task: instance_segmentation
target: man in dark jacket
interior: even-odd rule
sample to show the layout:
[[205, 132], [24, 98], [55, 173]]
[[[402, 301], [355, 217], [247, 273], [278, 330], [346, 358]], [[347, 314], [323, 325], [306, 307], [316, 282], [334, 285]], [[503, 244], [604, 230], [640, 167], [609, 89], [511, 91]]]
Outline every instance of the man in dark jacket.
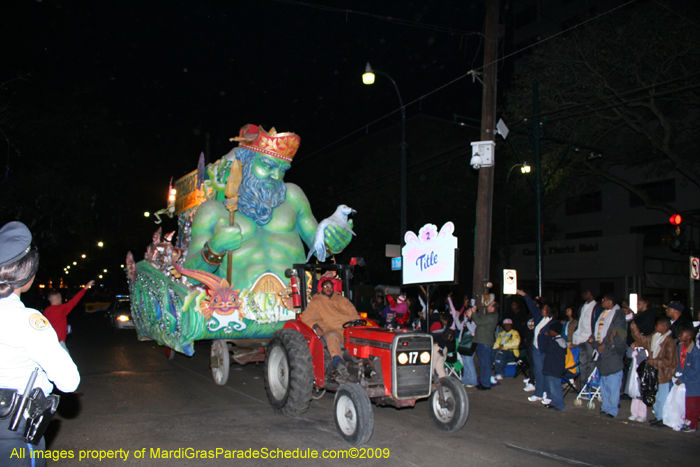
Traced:
[[528, 321], [530, 318], [529, 312], [521, 306], [522, 301], [519, 296], [514, 296], [511, 298], [510, 309], [505, 312], [503, 318], [506, 319], [510, 319], [512, 322], [513, 329], [517, 331], [520, 336], [520, 347], [523, 348], [527, 346], [531, 341], [533, 332], [528, 326]]
[[692, 321], [688, 314], [684, 312], [684, 306], [678, 301], [671, 301], [668, 306], [665, 306], [666, 310], [666, 314], [671, 321], [671, 329], [672, 337], [678, 345], [680, 330], [692, 328]]
[[491, 354], [493, 346], [495, 342], [495, 329], [498, 322], [498, 316], [499, 304], [496, 302], [491, 302], [486, 309], [486, 313], [473, 313], [472, 318], [477, 325], [474, 338], [473, 343], [477, 344], [477, 352], [479, 364], [481, 383], [477, 388], [479, 390], [491, 390], [491, 385], [492, 361]]
[[603, 399], [601, 414], [613, 418], [617, 416], [619, 410], [620, 392], [624, 365], [623, 360], [627, 347], [626, 340], [627, 336], [625, 314], [619, 306], [615, 304], [615, 299], [611, 294], [606, 294], [601, 302], [603, 310], [593, 328], [593, 336], [589, 339], [589, 343], [599, 355], [598, 362], [598, 368], [601, 378], [601, 390]]
[[650, 300], [646, 298], [640, 298], [638, 301], [638, 305], [637, 312], [633, 320], [637, 326], [641, 334], [646, 336], [655, 333], [656, 315], [656, 311], [652, 308]]

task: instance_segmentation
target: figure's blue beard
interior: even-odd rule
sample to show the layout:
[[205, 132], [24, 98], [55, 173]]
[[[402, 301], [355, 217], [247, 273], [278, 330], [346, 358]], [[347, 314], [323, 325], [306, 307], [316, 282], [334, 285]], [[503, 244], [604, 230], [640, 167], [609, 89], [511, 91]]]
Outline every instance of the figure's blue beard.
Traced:
[[273, 214], [273, 210], [284, 202], [286, 197], [286, 186], [282, 180], [276, 181], [270, 178], [263, 180], [256, 177], [251, 170], [251, 163], [255, 153], [249, 150], [243, 150], [236, 153], [243, 165], [242, 172], [242, 180], [239, 192], [239, 198], [238, 207], [241, 213], [252, 219], [259, 225], [264, 225], [270, 222]]

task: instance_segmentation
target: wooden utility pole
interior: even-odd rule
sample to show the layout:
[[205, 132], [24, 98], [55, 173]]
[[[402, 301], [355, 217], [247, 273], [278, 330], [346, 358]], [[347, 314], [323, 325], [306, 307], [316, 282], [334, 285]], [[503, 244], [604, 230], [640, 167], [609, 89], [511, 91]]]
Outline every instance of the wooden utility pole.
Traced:
[[[472, 292], [478, 306], [480, 305], [485, 291], [484, 282], [489, 281], [492, 222], [492, 210], [494, 167], [480, 167], [479, 174], [477, 208], [473, 287]], [[499, 0], [485, 0], [486, 10], [484, 36], [484, 55], [482, 109], [481, 141], [494, 141], [496, 109], [498, 41]]]

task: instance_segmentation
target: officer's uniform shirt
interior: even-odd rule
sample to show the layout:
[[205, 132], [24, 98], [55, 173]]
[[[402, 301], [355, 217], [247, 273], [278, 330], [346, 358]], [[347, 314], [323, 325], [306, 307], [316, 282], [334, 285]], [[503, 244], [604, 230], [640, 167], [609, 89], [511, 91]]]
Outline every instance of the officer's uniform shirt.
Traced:
[[70, 356], [60, 345], [56, 334], [46, 318], [36, 310], [25, 307], [18, 296], [14, 293], [0, 300], [0, 387], [16, 389], [22, 394], [35, 367], [40, 367], [34, 387], [41, 387], [45, 395], [49, 395], [53, 388], [52, 381], [62, 392], [74, 392], [80, 381], [80, 376], [77, 368]]

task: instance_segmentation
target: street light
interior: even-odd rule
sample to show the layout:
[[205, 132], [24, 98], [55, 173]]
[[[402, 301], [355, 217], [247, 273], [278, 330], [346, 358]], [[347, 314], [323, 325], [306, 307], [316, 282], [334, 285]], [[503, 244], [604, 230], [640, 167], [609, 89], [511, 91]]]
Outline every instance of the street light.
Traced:
[[516, 167], [520, 167], [521, 173], [525, 174], [530, 173], [531, 168], [526, 161], [521, 164], [516, 164], [511, 167], [507, 175], [505, 189], [505, 199], [506, 203], [505, 220], [505, 235], [506, 257], [506, 262], [505, 267], [509, 269], [511, 265], [510, 262], [511, 259], [510, 254], [509, 229], [509, 210], [510, 208], [508, 198], [508, 192], [509, 180], [512, 172]]
[[367, 85], [373, 84], [375, 80], [375, 73], [384, 76], [390, 80], [394, 86], [398, 97], [401, 111], [402, 132], [400, 150], [401, 148], [401, 167], [400, 171], [401, 189], [401, 204], [400, 208], [401, 220], [400, 234], [401, 238], [400, 245], [404, 246], [404, 238], [407, 227], [407, 170], [406, 149], [407, 145], [405, 139], [405, 108], [397, 84], [391, 76], [379, 70], [373, 70], [369, 63], [367, 63], [364, 74], [362, 75], [363, 83]]

